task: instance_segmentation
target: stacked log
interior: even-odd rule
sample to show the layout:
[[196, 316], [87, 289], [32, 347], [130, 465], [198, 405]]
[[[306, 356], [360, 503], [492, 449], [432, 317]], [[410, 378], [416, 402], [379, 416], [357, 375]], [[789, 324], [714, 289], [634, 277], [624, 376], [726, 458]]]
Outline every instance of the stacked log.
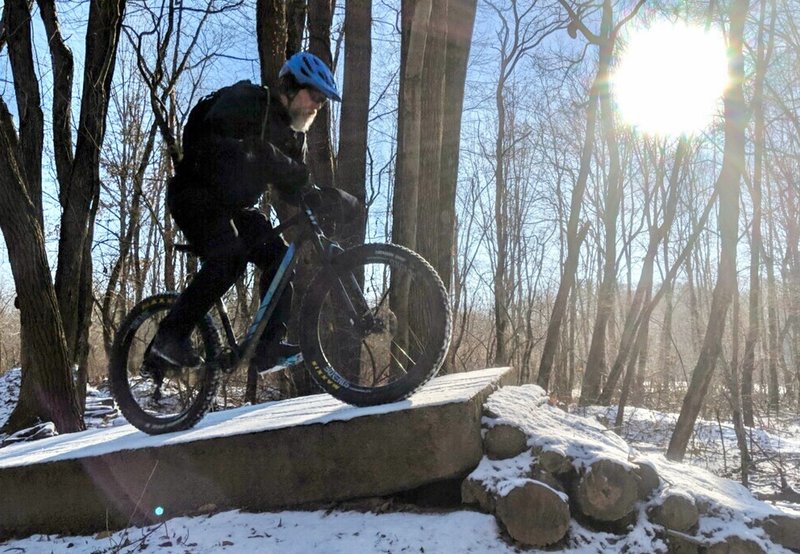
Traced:
[[[764, 529], [758, 540], [734, 536], [723, 538], [701, 533], [700, 516], [718, 516], [716, 503], [712, 497], [687, 489], [668, 467], [664, 476], [674, 482], [665, 484], [656, 468], [657, 461], [640, 460], [621, 439], [589, 420], [572, 422], [532, 394], [530, 405], [523, 405], [527, 395], [509, 395], [512, 408], [506, 411], [499, 403], [485, 407], [483, 437], [485, 455], [478, 466], [462, 484], [462, 501], [494, 516], [511, 539], [523, 545], [554, 550], [569, 547], [570, 518], [575, 517], [583, 527], [613, 534], [625, 534], [638, 517], [649, 519], [648, 535], [666, 545], [670, 554], [695, 554], [702, 552], [747, 554], [764, 552], [762, 544], [774, 543], [800, 553], [800, 519], [789, 515], [772, 514], [750, 521], [749, 527]], [[525, 410], [552, 410], [530, 420], [543, 423], [537, 426], [526, 419]], [[568, 435], [573, 429], [576, 435], [574, 439]], [[562, 435], [556, 429], [562, 424]]]
[[[522, 543], [535, 546], [547, 546], [558, 542], [565, 536], [569, 528], [570, 512], [567, 498], [545, 484], [534, 480], [529, 480], [521, 484], [510, 488], [509, 492], [496, 498], [496, 516], [511, 536], [516, 540]], [[530, 516], [536, 513], [536, 517]]]
[[800, 552], [800, 518], [786, 515], [782, 516], [772, 516], [763, 523], [763, 528], [772, 541], [796, 552]]
[[646, 500], [661, 484], [661, 480], [654, 466], [646, 462], [638, 462], [636, 465], [635, 474], [638, 480], [638, 487], [639, 497]]
[[575, 499], [582, 513], [597, 521], [610, 522], [621, 520], [633, 512], [636, 503], [639, 499], [638, 490], [638, 480], [632, 470], [618, 462], [606, 459], [601, 459], [592, 463], [583, 473], [577, 485]]
[[[477, 505], [480, 510], [494, 515], [512, 539], [525, 545], [537, 547], [553, 546], [564, 540], [567, 535], [573, 510], [579, 510], [582, 521], [594, 522], [598, 528], [613, 529], [615, 524], [634, 514], [636, 503], [650, 496], [661, 483], [652, 465], [631, 463], [599, 458], [585, 468], [559, 450], [538, 446], [531, 449], [526, 432], [512, 425], [504, 423], [493, 425], [483, 431], [485, 460], [461, 485], [462, 501], [466, 504]], [[673, 500], [664, 501], [664, 517], [670, 517]]]
[[483, 438], [485, 454], [491, 459], [505, 459], [512, 458], [528, 450], [526, 434], [519, 429], [510, 425], [500, 424], [487, 429]]
[[655, 523], [662, 526], [666, 529], [682, 532], [687, 532], [694, 528], [697, 524], [699, 520], [699, 512], [694, 499], [686, 493], [666, 490], [659, 500], [661, 502], [652, 509], [651, 520]]
[[723, 541], [708, 546], [705, 552], [708, 554], [768, 554], [758, 543], [751, 540], [744, 539], [737, 536], [731, 536]]
[[556, 476], [564, 474], [573, 470], [574, 469], [571, 462], [567, 456], [560, 452], [552, 450], [543, 451], [538, 449], [537, 455], [539, 467], [544, 471]]
[[469, 477], [463, 481], [461, 488], [462, 502], [466, 504], [477, 504], [483, 512], [491, 514], [495, 513], [495, 496], [486, 482], [477, 479]]

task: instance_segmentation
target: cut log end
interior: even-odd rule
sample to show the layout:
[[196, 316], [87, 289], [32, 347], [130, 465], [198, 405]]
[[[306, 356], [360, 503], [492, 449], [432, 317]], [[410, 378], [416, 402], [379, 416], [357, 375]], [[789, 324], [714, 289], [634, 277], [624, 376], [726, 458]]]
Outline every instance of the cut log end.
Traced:
[[723, 541], [709, 546], [706, 550], [707, 554], [766, 554], [766, 551], [757, 543], [751, 540], [742, 538], [737, 536], [732, 536], [727, 538]]
[[484, 448], [487, 456], [491, 459], [505, 459], [512, 458], [528, 450], [526, 433], [517, 428], [509, 425], [501, 424], [488, 429], [484, 437]]
[[638, 485], [639, 497], [642, 501], [646, 499], [660, 486], [661, 481], [656, 469], [653, 465], [647, 462], [639, 462], [635, 471], [639, 478]]
[[545, 471], [554, 475], [559, 475], [571, 471], [573, 468], [570, 459], [564, 454], [554, 451], [542, 451], [538, 453], [537, 460], [537, 464]]
[[535, 481], [528, 481], [524, 485], [516, 487], [506, 494], [496, 498], [496, 516], [514, 540], [527, 545], [541, 547], [554, 544], [564, 538], [569, 528], [570, 514], [568, 502], [554, 490], [542, 483]]
[[699, 520], [699, 512], [693, 498], [685, 494], [667, 492], [661, 504], [654, 508], [652, 518], [654, 522], [666, 528], [682, 532], [687, 531], [696, 526]]
[[575, 499], [582, 513], [596, 520], [606, 522], [617, 521], [631, 513], [638, 499], [638, 478], [622, 464], [609, 460], [600, 460], [593, 463], [581, 478], [578, 484]]
[[794, 551], [800, 551], [800, 518], [780, 515], [782, 516], [773, 516], [769, 518], [763, 523], [763, 527], [772, 541]]
[[495, 499], [486, 486], [484, 482], [472, 478], [468, 478], [463, 481], [461, 488], [462, 502], [466, 504], [477, 504], [483, 512], [491, 514], [495, 512]]

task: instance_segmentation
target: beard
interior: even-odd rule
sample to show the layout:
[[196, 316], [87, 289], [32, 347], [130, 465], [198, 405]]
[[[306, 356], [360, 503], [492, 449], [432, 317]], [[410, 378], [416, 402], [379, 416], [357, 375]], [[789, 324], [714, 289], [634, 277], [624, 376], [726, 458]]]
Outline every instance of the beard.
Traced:
[[307, 132], [316, 117], [317, 110], [292, 109], [290, 112], [291, 123], [290, 124], [291, 129], [297, 132]]

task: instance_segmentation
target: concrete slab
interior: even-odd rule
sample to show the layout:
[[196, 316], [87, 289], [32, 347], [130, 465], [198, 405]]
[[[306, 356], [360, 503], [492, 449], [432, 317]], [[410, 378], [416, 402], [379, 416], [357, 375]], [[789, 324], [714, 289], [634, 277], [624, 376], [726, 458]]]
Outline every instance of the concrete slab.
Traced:
[[212, 504], [218, 509], [266, 510], [394, 493], [440, 480], [463, 476], [477, 465], [482, 455], [480, 429], [482, 405], [488, 395], [513, 374], [506, 367], [437, 377], [408, 400], [382, 406], [355, 409], [324, 394], [210, 414], [193, 430], [151, 438], [128, 425], [61, 436], [0, 449], [0, 539], [37, 533], [84, 534], [193, 513]]

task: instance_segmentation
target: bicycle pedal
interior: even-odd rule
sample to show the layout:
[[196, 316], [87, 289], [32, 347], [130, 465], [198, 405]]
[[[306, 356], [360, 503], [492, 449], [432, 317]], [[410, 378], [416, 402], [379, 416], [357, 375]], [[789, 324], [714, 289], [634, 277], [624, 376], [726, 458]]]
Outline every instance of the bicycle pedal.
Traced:
[[299, 365], [303, 363], [303, 357], [301, 353], [299, 353], [284, 359], [280, 360], [270, 367], [263, 370], [256, 371], [261, 378], [272, 373], [276, 373]]

